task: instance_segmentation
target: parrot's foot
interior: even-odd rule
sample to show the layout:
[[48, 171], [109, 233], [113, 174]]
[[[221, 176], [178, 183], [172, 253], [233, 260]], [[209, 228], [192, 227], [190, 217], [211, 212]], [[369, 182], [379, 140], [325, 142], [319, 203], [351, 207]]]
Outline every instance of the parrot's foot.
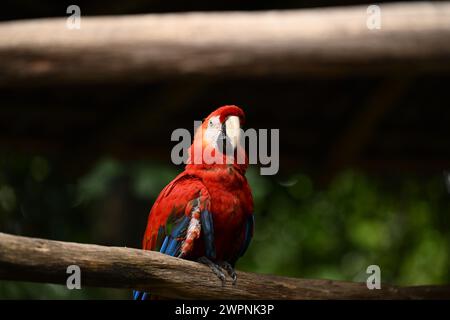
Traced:
[[225, 261], [223, 262], [221, 262], [220, 266], [225, 270], [226, 270], [228, 274], [232, 279], [232, 284], [235, 285], [237, 281], [237, 275], [235, 270], [231, 264]]
[[203, 256], [204, 257], [200, 257], [197, 261], [210, 267], [210, 268], [213, 272], [221, 281], [223, 287], [225, 284], [225, 280], [226, 276], [225, 275], [222, 271], [220, 266], [209, 259], [207, 257]]

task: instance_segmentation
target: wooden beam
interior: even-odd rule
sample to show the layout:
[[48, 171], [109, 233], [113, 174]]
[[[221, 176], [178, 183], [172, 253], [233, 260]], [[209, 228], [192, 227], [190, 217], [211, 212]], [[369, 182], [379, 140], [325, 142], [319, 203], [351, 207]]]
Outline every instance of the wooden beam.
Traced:
[[405, 299], [450, 298], [450, 286], [432, 286], [401, 288], [383, 284], [381, 290], [369, 290], [364, 283], [356, 283], [339, 281], [298, 279], [244, 272], [238, 272], [238, 282], [233, 286], [229, 280], [223, 285], [208, 267], [198, 263], [172, 257], [155, 252], [133, 249], [64, 242], [16, 236], [0, 233], [0, 280], [9, 280], [43, 282], [65, 284], [68, 276], [66, 272], [69, 265], [78, 265], [81, 270], [81, 285], [145, 290], [164, 297], [191, 299]]
[[112, 82], [116, 81], [139, 82], [151, 81], [184, 75], [219, 76], [294, 76], [311, 74], [358, 73], [384, 74], [388, 72], [421, 71], [450, 72], [450, 7], [450, 2], [404, 3], [381, 4], [381, 29], [369, 30], [366, 24], [368, 17], [367, 6], [260, 12], [187, 13], [102, 17], [81, 17], [81, 29], [70, 30], [66, 28], [66, 18], [57, 18], [0, 23], [0, 85], [40, 85], [66, 83]]

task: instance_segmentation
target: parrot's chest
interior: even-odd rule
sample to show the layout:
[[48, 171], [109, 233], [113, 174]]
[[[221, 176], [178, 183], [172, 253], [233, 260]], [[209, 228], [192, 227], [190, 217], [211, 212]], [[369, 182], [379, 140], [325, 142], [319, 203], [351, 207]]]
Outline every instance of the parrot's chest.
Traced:
[[252, 207], [250, 191], [248, 188], [243, 188], [227, 190], [221, 189], [214, 190], [209, 189], [211, 200], [211, 211], [213, 218], [215, 243], [217, 259], [226, 261], [230, 260], [237, 255], [241, 246], [242, 238], [248, 215], [251, 214]]
[[251, 214], [252, 208], [253, 206], [251, 192], [245, 180], [240, 180], [232, 175], [227, 182], [219, 181], [219, 183], [211, 183], [206, 185], [207, 188], [210, 195], [211, 211], [213, 215], [215, 225], [219, 228], [217, 231], [225, 230], [230, 231], [236, 228], [241, 228], [248, 214]]
[[[244, 240], [245, 230], [249, 215], [253, 214], [253, 202], [251, 192], [245, 177], [237, 172], [231, 167], [222, 167], [214, 170], [203, 171], [199, 175], [209, 194], [210, 206], [209, 210], [212, 215], [214, 234], [214, 242], [217, 261], [235, 261], [238, 257]], [[204, 240], [201, 236], [194, 245], [194, 252], [193, 256], [201, 256], [205, 255], [204, 248]]]

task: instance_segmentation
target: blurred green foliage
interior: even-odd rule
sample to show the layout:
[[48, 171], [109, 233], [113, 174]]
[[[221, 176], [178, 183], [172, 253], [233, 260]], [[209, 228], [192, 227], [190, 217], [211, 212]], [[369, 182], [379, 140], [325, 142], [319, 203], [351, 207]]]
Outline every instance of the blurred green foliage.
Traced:
[[[254, 167], [247, 175], [253, 190], [255, 201], [256, 228], [254, 238], [246, 255], [238, 263], [238, 269], [256, 272], [308, 278], [324, 278], [365, 282], [367, 265], [378, 264], [381, 268], [383, 282], [404, 285], [437, 284], [450, 283], [450, 199], [441, 176], [426, 178], [403, 176], [380, 179], [352, 170], [340, 173], [326, 187], [318, 188], [311, 177], [304, 173], [295, 174], [286, 182], [279, 182], [276, 177], [262, 177]], [[123, 163], [110, 158], [101, 159], [89, 173], [80, 178], [71, 177], [57, 160], [38, 156], [3, 155], [0, 161], [0, 231], [9, 233], [70, 241], [134, 247], [139, 247], [149, 210], [159, 191], [182, 169], [149, 162]], [[64, 286], [0, 281], [0, 298], [48, 298], [53, 299], [130, 298], [129, 290], [93, 288], [69, 291]]]

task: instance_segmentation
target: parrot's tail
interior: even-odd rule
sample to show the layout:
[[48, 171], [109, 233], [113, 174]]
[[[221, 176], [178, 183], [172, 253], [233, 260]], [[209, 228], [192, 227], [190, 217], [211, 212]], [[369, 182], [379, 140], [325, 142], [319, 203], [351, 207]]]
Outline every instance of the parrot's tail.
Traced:
[[150, 296], [147, 292], [137, 291], [139, 290], [133, 290], [133, 300], [147, 300], [151, 297]]
[[159, 296], [148, 294], [150, 293], [134, 290], [133, 291], [133, 300], [166, 300], [168, 299], [160, 296]]

